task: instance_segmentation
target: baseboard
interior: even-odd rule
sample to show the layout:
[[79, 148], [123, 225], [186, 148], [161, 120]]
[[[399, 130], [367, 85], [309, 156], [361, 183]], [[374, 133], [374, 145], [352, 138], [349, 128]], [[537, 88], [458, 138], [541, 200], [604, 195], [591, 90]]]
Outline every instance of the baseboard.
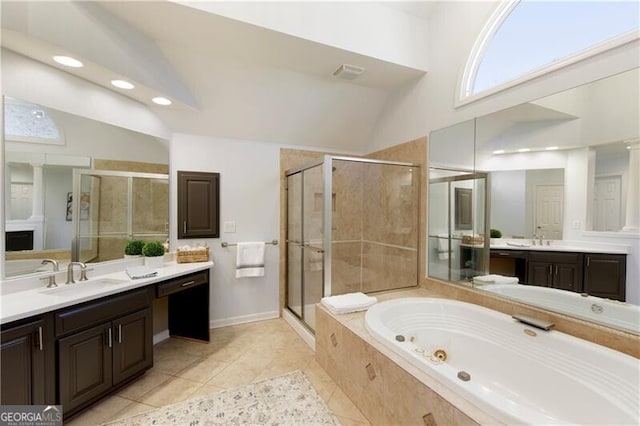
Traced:
[[287, 309], [283, 309], [282, 316], [283, 318], [294, 330], [315, 353], [315, 338], [312, 332], [300, 322], [300, 320]]
[[169, 330], [167, 329], [153, 335], [153, 344], [155, 345], [161, 342], [170, 338]]
[[268, 312], [246, 315], [216, 320], [210, 320], [210, 328], [218, 328], [252, 322], [265, 320], [279, 318], [279, 311], [272, 311]]

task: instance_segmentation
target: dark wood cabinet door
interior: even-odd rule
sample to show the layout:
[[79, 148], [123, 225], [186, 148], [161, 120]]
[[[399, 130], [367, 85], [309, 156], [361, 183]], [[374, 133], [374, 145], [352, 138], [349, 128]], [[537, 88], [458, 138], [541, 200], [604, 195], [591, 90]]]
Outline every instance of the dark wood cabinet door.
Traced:
[[575, 264], [566, 264], [561, 263], [553, 265], [553, 280], [552, 287], [569, 291], [578, 292], [582, 292], [582, 281], [580, 277], [579, 265]]
[[193, 238], [219, 238], [219, 227], [219, 183], [220, 177], [219, 173], [178, 171], [178, 239]]
[[53, 403], [53, 401], [46, 401], [45, 370], [44, 321], [38, 320], [29, 323], [1, 331], [0, 360], [1, 386], [0, 401], [1, 405], [31, 405]]
[[527, 274], [527, 284], [532, 285], [548, 287], [552, 286], [552, 264], [548, 262], [543, 262], [531, 261], [528, 263]]
[[626, 281], [626, 255], [594, 254], [586, 254], [584, 264], [584, 287], [583, 291], [591, 295], [623, 301], [625, 301]]
[[113, 335], [110, 322], [108, 322], [59, 340], [58, 348], [59, 382], [59, 394], [60, 402], [63, 406], [65, 414], [101, 395], [112, 387], [112, 357]]
[[152, 313], [151, 309], [146, 309], [118, 319], [113, 322], [114, 339], [113, 352], [113, 384], [116, 385], [153, 366], [152, 321]]

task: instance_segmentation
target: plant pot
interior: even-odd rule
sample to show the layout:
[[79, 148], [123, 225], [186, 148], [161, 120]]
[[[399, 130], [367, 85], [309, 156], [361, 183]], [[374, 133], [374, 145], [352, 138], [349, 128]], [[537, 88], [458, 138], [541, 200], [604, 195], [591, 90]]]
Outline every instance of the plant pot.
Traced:
[[142, 256], [140, 255], [129, 255], [125, 254], [124, 257], [124, 259], [132, 259], [139, 258]]
[[164, 261], [164, 256], [156, 256], [152, 257], [144, 257], [144, 264], [150, 268], [154, 269], [163, 267]]

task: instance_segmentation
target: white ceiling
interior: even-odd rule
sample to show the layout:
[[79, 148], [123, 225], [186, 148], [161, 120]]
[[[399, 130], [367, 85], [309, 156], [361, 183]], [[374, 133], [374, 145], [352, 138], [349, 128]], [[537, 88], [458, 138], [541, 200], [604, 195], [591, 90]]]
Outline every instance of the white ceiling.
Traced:
[[[89, 66], [79, 70], [64, 70], [113, 90], [108, 83], [114, 76], [132, 79], [140, 90], [122, 93], [146, 104], [175, 132], [327, 148], [356, 153], [366, 152], [379, 116], [389, 95], [395, 90], [421, 77], [424, 72], [205, 12], [171, 2], [130, 2], [104, 1], [85, 6], [92, 26], [74, 21], [76, 14], [61, 12], [69, 3], [48, 3], [46, 17], [58, 8], [65, 23], [52, 19], [31, 19], [23, 32], [7, 23], [5, 9], [20, 5], [3, 2], [3, 46], [29, 57], [51, 64], [50, 56], [60, 49], [86, 62]], [[388, 7], [425, 18], [433, 6], [427, 2], [392, 2]], [[351, 82], [336, 79], [331, 73], [342, 63], [358, 65], [367, 69], [362, 76]], [[95, 41], [90, 50], [79, 50], [71, 35], [78, 28]], [[162, 91], [176, 102], [171, 107], [163, 108], [149, 103], [150, 96]], [[106, 54], [123, 57], [127, 63], [114, 68], [107, 66]], [[18, 17], [25, 14], [22, 8], [13, 14]], [[59, 35], [61, 25], [67, 33]]]

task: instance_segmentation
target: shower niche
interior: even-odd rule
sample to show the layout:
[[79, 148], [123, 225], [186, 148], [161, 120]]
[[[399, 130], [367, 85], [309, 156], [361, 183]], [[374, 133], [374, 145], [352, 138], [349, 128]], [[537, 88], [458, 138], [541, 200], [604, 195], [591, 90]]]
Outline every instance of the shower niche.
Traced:
[[415, 286], [418, 284], [418, 241], [420, 174], [419, 166], [413, 164], [348, 157], [324, 156], [304, 166], [286, 171], [287, 181], [287, 246], [286, 307], [313, 331], [315, 327], [315, 305], [325, 296], [357, 292], [370, 293], [385, 290]]

